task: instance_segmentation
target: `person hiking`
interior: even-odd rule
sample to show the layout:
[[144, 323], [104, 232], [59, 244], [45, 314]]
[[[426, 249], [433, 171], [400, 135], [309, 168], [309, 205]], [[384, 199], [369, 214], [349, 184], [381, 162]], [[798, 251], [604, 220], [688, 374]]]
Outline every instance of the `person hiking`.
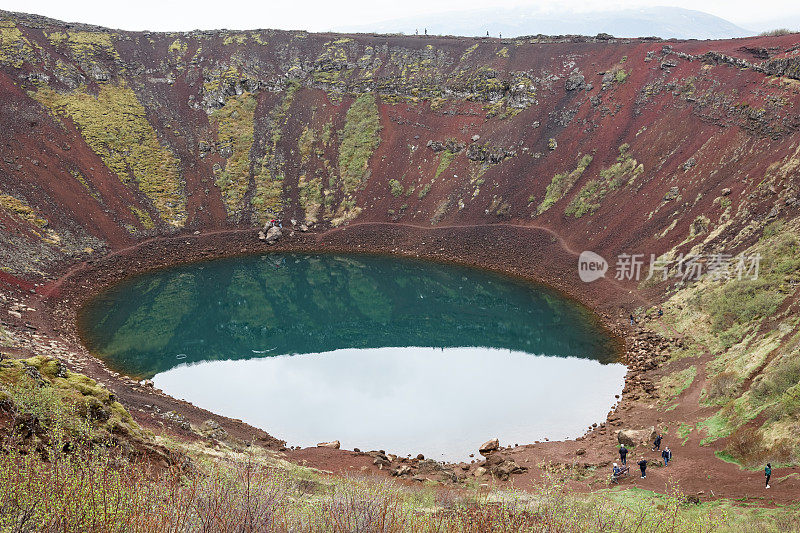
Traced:
[[641, 477], [642, 479], [646, 478], [646, 474], [647, 462], [644, 458], [640, 458], [640, 459], [637, 464], [640, 468], [641, 473]]
[[660, 307], [658, 310], [658, 317], [662, 317], [663, 315], [663, 311]]
[[622, 471], [622, 469], [616, 464], [618, 463], [613, 463], [612, 473], [611, 480], [612, 483], [618, 483], [618, 480], [621, 475]]
[[660, 434], [659, 433], [655, 439], [653, 447], [653, 451], [660, 450], [661, 446], [662, 439], [662, 435]]
[[764, 472], [766, 480], [766, 489], [769, 489], [770, 487], [769, 483], [770, 481], [772, 471], [771, 467], [771, 463], [767, 463], [766, 468], [765, 466]]
[[670, 461], [671, 457], [671, 452], [668, 446], [662, 451], [662, 453], [661, 454], [664, 462], [664, 466], [668, 466], [668, 462]]
[[631, 313], [629, 317], [630, 321], [630, 325], [633, 326], [635, 324], [635, 320], [633, 315]]
[[620, 461], [622, 465], [626, 465], [626, 458], [629, 450], [623, 445], [620, 445], [619, 451]]

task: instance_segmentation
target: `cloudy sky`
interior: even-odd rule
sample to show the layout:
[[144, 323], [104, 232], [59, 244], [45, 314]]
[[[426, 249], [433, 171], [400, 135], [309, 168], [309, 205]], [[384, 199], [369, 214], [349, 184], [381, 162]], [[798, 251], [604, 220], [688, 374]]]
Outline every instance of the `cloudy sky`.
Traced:
[[546, 12], [591, 11], [668, 5], [703, 11], [716, 15], [748, 29], [760, 30], [777, 26], [788, 20], [800, 20], [800, 3], [795, 0], [669, 0], [542, 0], [536, 2], [521, 0], [438, 0], [405, 0], [401, 2], [381, 0], [258, 0], [241, 0], [237, 2], [166, 0], [111, 1], [107, 0], [0, 0], [0, 9], [39, 14], [63, 20], [91, 23], [126, 30], [147, 30], [236, 29], [270, 28], [283, 29], [303, 29], [311, 31], [325, 31], [422, 14], [493, 7], [497, 9], [514, 6], [533, 6]]

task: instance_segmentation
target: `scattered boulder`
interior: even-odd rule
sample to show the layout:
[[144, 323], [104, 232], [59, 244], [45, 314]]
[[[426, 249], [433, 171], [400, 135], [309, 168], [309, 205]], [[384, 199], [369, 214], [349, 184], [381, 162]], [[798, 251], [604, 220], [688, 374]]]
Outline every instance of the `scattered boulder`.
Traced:
[[322, 442], [317, 444], [318, 447], [322, 447], [334, 449], [340, 449], [340, 443], [339, 439], [334, 441], [326, 442]]
[[210, 419], [202, 423], [200, 427], [200, 432], [204, 435], [217, 440], [225, 440], [228, 436], [227, 432], [217, 421]]
[[417, 466], [417, 474], [443, 482], [457, 482], [458, 478], [453, 470], [434, 460], [428, 459], [419, 462]]
[[405, 465], [401, 465], [394, 469], [391, 473], [392, 476], [399, 477], [403, 476], [408, 475], [412, 472], [412, 470], [409, 466]]
[[465, 148], [465, 144], [457, 141], [454, 139], [448, 139], [444, 142], [429, 140], [426, 146], [436, 153], [441, 152], [446, 150], [451, 153], [459, 153]]
[[496, 437], [482, 444], [479, 449], [479, 454], [486, 456], [492, 452], [499, 449], [499, 441]]
[[162, 419], [166, 420], [178, 426], [187, 431], [191, 430], [191, 426], [187, 418], [180, 414], [174, 411], [169, 411], [160, 415]]
[[585, 87], [585, 79], [584, 75], [578, 72], [575, 72], [566, 79], [565, 84], [565, 91], [572, 91], [581, 89]]
[[472, 143], [467, 147], [466, 154], [469, 160], [479, 162], [486, 162], [494, 164], [501, 163], [505, 158], [516, 156], [516, 151], [510, 150], [506, 150], [500, 147], [492, 147], [485, 145], [480, 145], [476, 143]]
[[679, 197], [680, 195], [680, 191], [678, 187], [674, 186], [669, 189], [669, 191], [664, 195], [664, 200], [667, 201], [673, 200]]
[[276, 226], [265, 226], [264, 230], [259, 233], [259, 240], [266, 242], [268, 244], [273, 244], [283, 236], [282, 232], [280, 228]]
[[493, 454], [486, 459], [485, 467], [492, 476], [502, 481], [508, 480], [511, 475], [526, 472], [528, 467], [519, 466], [514, 460], [506, 458], [499, 454]]
[[654, 440], [656, 436], [656, 432], [654, 427], [649, 427], [651, 428], [637, 430], [631, 429], [622, 429], [617, 431], [617, 439], [619, 443], [628, 446], [635, 446], [646, 443], [648, 444]]

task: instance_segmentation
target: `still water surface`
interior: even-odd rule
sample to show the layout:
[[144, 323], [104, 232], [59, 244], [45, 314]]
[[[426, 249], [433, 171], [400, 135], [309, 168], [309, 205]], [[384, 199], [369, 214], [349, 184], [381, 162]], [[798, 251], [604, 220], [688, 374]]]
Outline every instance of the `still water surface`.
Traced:
[[590, 424], [602, 420], [622, 389], [625, 367], [615, 362], [613, 344], [586, 311], [549, 290], [483, 271], [404, 259], [359, 255], [274, 254], [215, 260], [156, 271], [127, 280], [101, 294], [82, 310], [79, 321], [87, 346], [116, 369], [138, 378], [152, 378], [158, 388], [215, 412], [249, 422], [294, 445], [310, 446], [320, 441], [339, 439], [344, 448], [381, 449], [451, 460], [464, 460], [484, 440], [497, 436], [505, 443], [576, 437]]

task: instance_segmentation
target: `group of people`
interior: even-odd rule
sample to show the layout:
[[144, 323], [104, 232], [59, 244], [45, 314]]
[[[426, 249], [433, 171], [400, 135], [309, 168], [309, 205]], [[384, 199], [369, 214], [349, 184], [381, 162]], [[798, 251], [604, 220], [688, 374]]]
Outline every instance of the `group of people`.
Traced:
[[[622, 443], [618, 451], [620, 459], [621, 467], [617, 462], [613, 463], [612, 482], [616, 483], [621, 476], [628, 473], [627, 458], [629, 451]], [[672, 453], [667, 445], [662, 451], [661, 447], [663, 436], [658, 433], [653, 443], [652, 451], [661, 450], [661, 456], [665, 467], [668, 466], [669, 462], [672, 458]], [[766, 489], [770, 488], [770, 482], [772, 470], [771, 463], [767, 463], [764, 472]], [[644, 457], [640, 457], [640, 459], [637, 463], [640, 469], [642, 479], [646, 478], [646, 471], [648, 463]]]
[[[616, 482], [621, 475], [628, 473], [629, 469], [627, 466], [627, 456], [629, 451], [622, 443], [617, 453], [619, 453], [621, 466], [613, 462], [612, 481]], [[661, 447], [663, 436], [658, 433], [653, 444], [653, 451], [661, 450], [661, 455], [665, 468], [669, 463], [672, 458], [672, 453], [667, 445], [662, 451]], [[641, 455], [640, 459], [637, 463], [640, 469], [642, 479], [646, 478], [646, 472], [648, 461]]]

